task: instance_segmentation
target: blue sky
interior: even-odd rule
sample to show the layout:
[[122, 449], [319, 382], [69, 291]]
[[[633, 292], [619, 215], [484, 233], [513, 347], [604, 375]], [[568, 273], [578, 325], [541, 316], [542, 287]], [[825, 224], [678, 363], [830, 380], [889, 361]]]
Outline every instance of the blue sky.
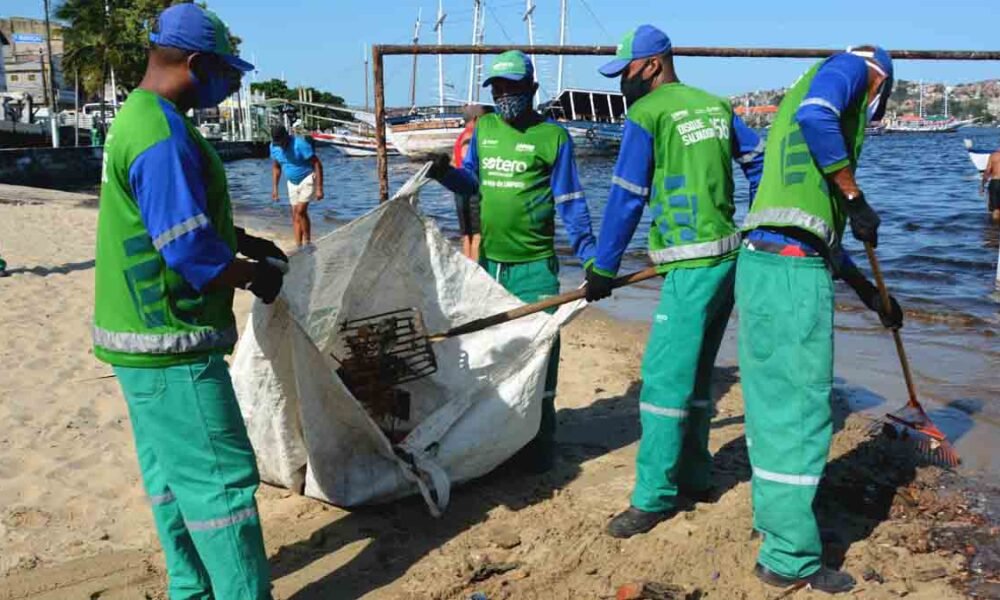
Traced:
[[[569, 0], [568, 42], [576, 44], [615, 44], [626, 30], [646, 21], [667, 30], [675, 45], [766, 46], [841, 48], [849, 44], [878, 43], [888, 48], [993, 50], [999, 48], [996, 0], [951, 0], [946, 6], [921, 11], [913, 0], [841, 0], [837, 3], [779, 0], [759, 2], [642, 0]], [[371, 43], [409, 43], [418, 10], [423, 9], [422, 43], [437, 40], [432, 30], [438, 0], [209, 0], [209, 4], [244, 41], [242, 55], [256, 60], [258, 79], [285, 76], [291, 85], [309, 85], [342, 95], [352, 104], [364, 104], [363, 52]], [[678, 58], [678, 71], [684, 81], [722, 95], [785, 86], [807, 68], [809, 61], [786, 59], [708, 59]], [[899, 61], [896, 66], [897, 78], [955, 83], [1000, 77], [1000, 62], [953, 62]], [[486, 41], [491, 44], [528, 43], [522, 16], [525, 0], [486, 0]], [[447, 17], [444, 28], [444, 43], [467, 43], [471, 40], [472, 0], [443, 0]], [[565, 86], [615, 89], [618, 82], [605, 80], [596, 73], [601, 58], [567, 57], [565, 65]], [[387, 95], [392, 106], [408, 103], [411, 57], [386, 57]], [[557, 43], [559, 0], [536, 0], [535, 43]], [[468, 57], [445, 57], [446, 93], [456, 99], [465, 99], [468, 83]], [[420, 57], [418, 73], [418, 103], [431, 104], [437, 101], [437, 57]], [[0, 16], [42, 16], [42, 0], [2, 0]], [[540, 57], [538, 67], [544, 93], [555, 91], [556, 57]]]

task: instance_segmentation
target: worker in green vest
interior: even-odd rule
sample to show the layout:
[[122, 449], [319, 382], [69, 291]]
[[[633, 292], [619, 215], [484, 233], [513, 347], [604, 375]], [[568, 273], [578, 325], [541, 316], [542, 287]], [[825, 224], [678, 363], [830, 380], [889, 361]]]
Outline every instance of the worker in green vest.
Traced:
[[734, 211], [732, 162], [740, 164], [750, 184], [751, 202], [763, 167], [763, 144], [757, 134], [743, 123], [726, 100], [680, 82], [674, 68], [671, 43], [664, 31], [644, 24], [625, 36], [614, 60], [600, 69], [606, 77], [621, 77], [621, 89], [629, 108], [599, 237], [596, 259], [587, 272], [587, 299], [592, 302], [608, 296], [624, 254], [647, 204], [653, 216], [649, 234], [649, 256], [665, 279], [642, 365], [642, 388], [639, 407], [642, 431], [636, 462], [636, 481], [629, 508], [610, 521], [608, 533], [623, 539], [649, 530], [674, 514], [686, 502], [710, 498], [712, 456], [708, 449], [710, 424], [714, 411], [710, 390], [712, 370], [733, 305], [733, 289], [740, 234], [733, 220]]
[[866, 306], [877, 312], [885, 327], [901, 327], [903, 314], [895, 299], [884, 307], [875, 286], [859, 272], [842, 248], [843, 233], [849, 220], [854, 239], [876, 246], [880, 218], [869, 205], [854, 176], [868, 123], [882, 118], [893, 84], [893, 64], [887, 51], [869, 45], [849, 50], [817, 63], [786, 92], [768, 136], [763, 175], [758, 194], [743, 226], [746, 233], [738, 262], [736, 293], [739, 315], [739, 359], [746, 414], [746, 436], [752, 468], [752, 491], [755, 529], [764, 536], [754, 573], [767, 584], [786, 586], [802, 583], [829, 593], [848, 592], [855, 583], [850, 575], [821, 565], [821, 538], [811, 506], [826, 465], [833, 429], [830, 399], [833, 376], [833, 276], [849, 283]]
[[166, 561], [170, 599], [256, 600], [270, 598], [270, 576], [255, 499], [260, 477], [223, 355], [231, 352], [238, 337], [232, 307], [234, 288], [247, 288], [266, 303], [273, 302], [282, 285], [282, 269], [269, 261], [288, 259], [272, 242], [253, 237], [234, 227], [226, 176], [220, 157], [184, 114], [191, 109], [213, 107], [237, 89], [243, 73], [254, 68], [234, 54], [227, 29], [216, 15], [188, 2], [163, 10], [154, 26], [145, 77], [123, 105], [110, 130], [105, 145], [98, 222], [93, 340], [95, 357], [113, 366], [127, 402], [141, 471]]
[[[554, 245], [555, 213], [559, 214], [566, 228], [570, 246], [582, 263], [594, 257], [595, 244], [588, 207], [575, 164], [572, 139], [563, 127], [537, 113], [531, 104], [538, 86], [530, 59], [521, 51], [509, 51], [497, 56], [483, 85], [492, 89], [496, 112], [479, 117], [461, 168], [453, 168], [447, 155], [436, 156], [430, 175], [457, 194], [480, 194], [481, 265], [493, 278], [524, 302], [534, 302], [559, 293], [559, 265]], [[530, 472], [544, 472], [554, 465], [555, 399], [560, 347], [558, 337], [548, 361], [539, 433], [522, 451], [518, 461]]]

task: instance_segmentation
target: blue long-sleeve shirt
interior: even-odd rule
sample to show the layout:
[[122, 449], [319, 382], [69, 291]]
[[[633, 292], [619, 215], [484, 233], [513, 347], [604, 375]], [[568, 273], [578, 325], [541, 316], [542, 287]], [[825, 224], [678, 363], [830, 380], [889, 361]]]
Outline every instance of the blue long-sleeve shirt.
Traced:
[[[619, 269], [622, 257], [640, 221], [652, 187], [655, 164], [655, 140], [648, 130], [626, 118], [622, 143], [613, 173], [611, 189], [598, 242], [598, 247], [594, 266], [596, 271], [607, 276], [614, 276]], [[762, 175], [764, 141], [735, 114], [732, 119], [730, 137], [733, 158], [740, 166], [748, 180], [750, 189], [749, 198], [752, 204]]]
[[[587, 263], [593, 259], [596, 253], [597, 241], [593, 233], [591, 219], [583, 188], [580, 182], [574, 156], [572, 138], [567, 137], [567, 141], [559, 147], [555, 160], [551, 167], [550, 182], [555, 208], [566, 229], [568, 239], [573, 252], [582, 262]], [[442, 180], [443, 186], [456, 193], [466, 195], [477, 193], [480, 184], [479, 180], [480, 158], [478, 154], [478, 132], [474, 131], [461, 167], [451, 169]]]
[[169, 267], [178, 273], [197, 290], [201, 291], [210, 282], [221, 274], [234, 258], [234, 253], [216, 231], [207, 214], [207, 174], [200, 148], [188, 132], [184, 119], [170, 103], [160, 100], [170, 131], [170, 135], [147, 149], [134, 160], [129, 170], [129, 182], [139, 208], [141, 218], [156, 247]]
[[847, 145], [841, 125], [841, 115], [866, 92], [868, 83], [868, 69], [864, 58], [848, 53], [840, 53], [828, 59], [818, 70], [805, 97], [796, 112], [796, 118], [811, 154], [823, 172], [828, 174], [843, 168], [849, 164], [849, 155]]

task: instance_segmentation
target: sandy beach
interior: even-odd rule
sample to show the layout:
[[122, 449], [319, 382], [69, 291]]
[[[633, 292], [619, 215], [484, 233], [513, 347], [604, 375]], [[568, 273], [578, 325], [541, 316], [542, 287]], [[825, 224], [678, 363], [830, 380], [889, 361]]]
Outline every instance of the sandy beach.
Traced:
[[[350, 512], [264, 485], [258, 495], [277, 598], [461, 599], [478, 591], [490, 598], [613, 598], [621, 585], [645, 581], [678, 586], [691, 598], [768, 599], [783, 593], [760, 584], [751, 574], [758, 542], [751, 535], [750, 474], [743, 432], [743, 405], [736, 368], [715, 370], [716, 415], [711, 441], [719, 493], [716, 501], [698, 504], [645, 535], [621, 542], [603, 534], [607, 519], [627, 505], [638, 436], [639, 367], [647, 329], [591, 309], [565, 329], [559, 391], [559, 461], [554, 473], [533, 477], [505, 468], [455, 490], [450, 508], [441, 520], [430, 517], [419, 498]], [[0, 599], [165, 598], [165, 578], [152, 521], [139, 478], [125, 403], [110, 368], [93, 358], [90, 341], [96, 213], [93, 197], [0, 186], [0, 251], [12, 275], [0, 281], [0, 567]], [[871, 417], [848, 413], [848, 399], [836, 394], [837, 432], [817, 508], [827, 539], [827, 561], [851, 572], [860, 581], [851, 598], [958, 599], [977, 589], [981, 597], [1000, 597], [998, 528], [985, 517], [986, 505], [997, 503], [996, 490], [974, 487], [961, 476], [917, 464], [882, 438], [870, 437]], [[241, 326], [253, 298], [238, 292], [236, 309]], [[817, 591], [797, 590], [784, 598], [821, 597]]]

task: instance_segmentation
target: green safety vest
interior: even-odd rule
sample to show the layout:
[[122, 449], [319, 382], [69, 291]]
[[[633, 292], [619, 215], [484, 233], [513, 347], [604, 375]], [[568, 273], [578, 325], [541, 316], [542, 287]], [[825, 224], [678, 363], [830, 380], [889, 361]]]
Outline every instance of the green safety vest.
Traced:
[[[129, 180], [130, 167], [135, 159], [152, 146], [171, 135], [161, 102], [167, 102], [152, 92], [139, 89], [132, 92], [115, 119], [105, 142], [97, 233], [93, 340], [95, 357], [116, 366], [141, 367], [159, 367], [190, 362], [207, 354], [232, 351], [237, 335], [232, 307], [233, 293], [231, 289], [199, 293], [176, 272], [168, 267], [143, 223]], [[186, 120], [187, 130], [201, 149], [205, 165], [207, 208], [205, 215], [224, 241], [235, 251], [236, 239], [224, 167], [217, 153], [190, 122]]]
[[734, 221], [731, 130], [733, 114], [730, 102], [698, 89], [678, 82], [660, 86], [629, 107], [628, 119], [646, 131], [654, 141], [655, 166], [651, 189], [639, 188], [630, 182], [615, 178], [611, 182], [640, 195], [648, 195], [652, 218], [649, 236], [649, 254], [653, 262], [666, 268], [702, 266], [715, 263], [739, 249], [740, 235]]
[[794, 227], [809, 232], [824, 242], [831, 254], [838, 254], [847, 218], [840, 200], [840, 191], [829, 187], [825, 175], [849, 166], [854, 172], [862, 148], [867, 117], [867, 93], [840, 115], [841, 127], [850, 157], [822, 170], [811, 155], [796, 118], [796, 113], [803, 102], [819, 69], [826, 61], [821, 61], [804, 74], [786, 93], [770, 130], [766, 144], [763, 175], [754, 203], [742, 227], [747, 231], [763, 226]]
[[499, 115], [491, 113], [478, 118], [476, 126], [476, 143], [479, 177], [481, 244], [484, 255], [496, 262], [529, 262], [554, 256], [555, 203], [582, 197], [582, 192], [554, 198], [550, 176], [560, 148], [571, 141], [567, 131], [553, 122], [541, 122], [521, 132], [505, 122]]

